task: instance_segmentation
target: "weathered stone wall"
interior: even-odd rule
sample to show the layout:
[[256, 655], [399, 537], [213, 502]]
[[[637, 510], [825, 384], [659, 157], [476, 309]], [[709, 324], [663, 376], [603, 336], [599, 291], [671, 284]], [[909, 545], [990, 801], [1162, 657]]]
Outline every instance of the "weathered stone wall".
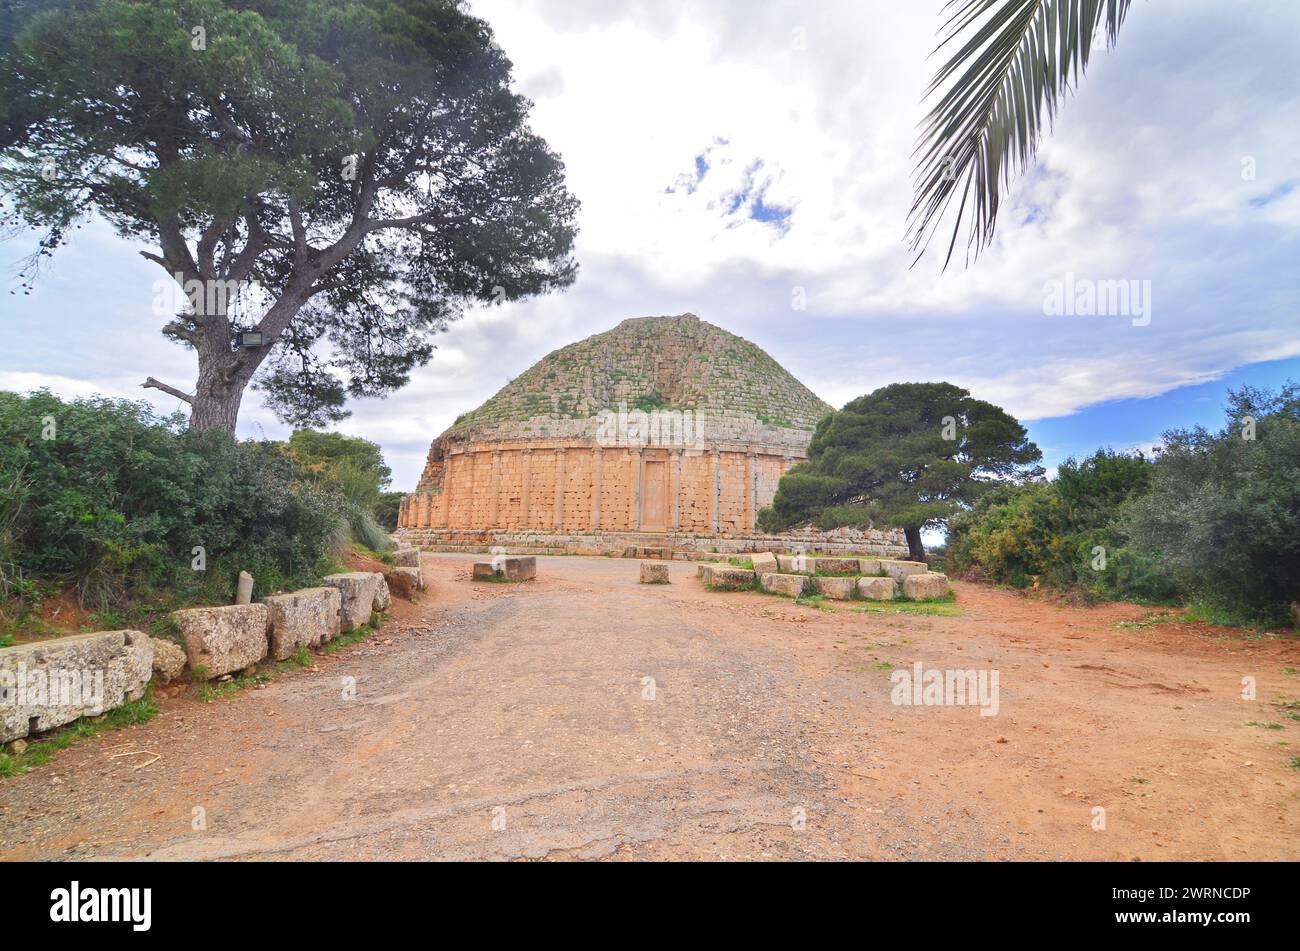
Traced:
[[616, 530], [593, 532], [524, 531], [503, 529], [398, 529], [393, 538], [428, 551], [479, 553], [500, 548], [511, 554], [563, 554], [689, 560], [707, 559], [712, 556], [764, 552], [816, 552], [826, 554], [893, 558], [906, 555], [907, 547], [901, 531], [845, 528], [829, 531], [801, 530], [777, 536], [754, 533], [731, 535], [689, 532], [650, 533]]
[[706, 449], [606, 448], [574, 441], [532, 440], [518, 443], [492, 443], [448, 455], [441, 466], [439, 487], [406, 496], [400, 511], [398, 527], [413, 529], [500, 529], [572, 532], [607, 531], [677, 531], [729, 535], [753, 531], [759, 510], [771, 504], [781, 476], [804, 456], [802, 452], [749, 446], [721, 447]]

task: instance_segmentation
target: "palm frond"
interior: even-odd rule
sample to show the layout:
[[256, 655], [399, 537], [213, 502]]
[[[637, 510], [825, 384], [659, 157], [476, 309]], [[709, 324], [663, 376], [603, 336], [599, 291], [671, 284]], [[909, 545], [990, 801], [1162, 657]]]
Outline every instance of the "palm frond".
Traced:
[[1132, 0], [948, 0], [938, 51], [960, 42], [960, 47], [939, 70], [925, 92], [927, 99], [946, 86], [946, 91], [925, 118], [915, 153], [916, 194], [909, 214], [908, 240], [919, 261], [954, 197], [961, 196], [944, 266], [949, 264], [970, 203], [966, 263], [993, 239], [1001, 189], [1034, 158], [1045, 120], [1050, 127], [1065, 91], [1077, 85], [1088, 64], [1094, 37], [1103, 25], [1108, 48], [1113, 45]]

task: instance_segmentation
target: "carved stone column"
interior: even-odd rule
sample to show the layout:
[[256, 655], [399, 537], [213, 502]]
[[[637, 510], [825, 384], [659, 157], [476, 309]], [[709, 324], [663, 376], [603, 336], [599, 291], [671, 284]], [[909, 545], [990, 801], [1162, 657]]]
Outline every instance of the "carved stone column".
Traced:
[[493, 453], [491, 486], [490, 490], [491, 494], [489, 506], [489, 527], [494, 529], [502, 527], [498, 524], [499, 518], [499, 498], [501, 491], [501, 464], [502, 452], [497, 448]]
[[593, 449], [593, 455], [595, 471], [593, 481], [592, 527], [592, 531], [601, 531], [601, 498], [603, 482], [603, 469], [604, 465], [603, 454], [603, 447], [598, 446]]
[[556, 472], [554, 510], [554, 528], [558, 531], [563, 531], [565, 480], [565, 470], [566, 450], [563, 446], [556, 449]]
[[628, 450], [632, 456], [632, 465], [634, 492], [632, 517], [631, 522], [634, 531], [641, 531], [641, 502], [643, 489], [644, 463], [643, 450], [639, 447], [634, 450]]
[[672, 451], [673, 459], [672, 490], [673, 494], [672, 529], [674, 533], [681, 532], [681, 498], [682, 476], [682, 449], [676, 449]]
[[749, 452], [747, 456], [747, 520], [748, 529], [752, 532], [756, 526], [757, 508], [758, 469], [757, 456], [756, 452]]
[[533, 450], [530, 448], [522, 450], [523, 458], [523, 467], [521, 501], [521, 529], [526, 532], [529, 528], [531, 479], [532, 456]]
[[712, 490], [710, 494], [712, 532], [716, 534], [720, 532], [720, 502], [721, 480], [721, 450], [715, 448], [711, 450], [713, 458], [712, 469]]

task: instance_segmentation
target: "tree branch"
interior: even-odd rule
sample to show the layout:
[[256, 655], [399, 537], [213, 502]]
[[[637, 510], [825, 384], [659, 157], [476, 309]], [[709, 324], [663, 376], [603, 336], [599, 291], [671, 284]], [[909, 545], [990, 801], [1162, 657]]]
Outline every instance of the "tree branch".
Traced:
[[142, 388], [156, 388], [183, 401], [192, 405], [193, 403], [193, 397], [180, 390], [163, 383], [150, 376], [146, 380], [142, 385]]

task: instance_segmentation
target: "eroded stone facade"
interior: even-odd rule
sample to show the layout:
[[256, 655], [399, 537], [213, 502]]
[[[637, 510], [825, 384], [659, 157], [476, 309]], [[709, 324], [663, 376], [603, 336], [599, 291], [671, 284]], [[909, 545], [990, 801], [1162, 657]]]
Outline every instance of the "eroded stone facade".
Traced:
[[803, 458], [818, 420], [833, 410], [755, 345], [688, 314], [627, 320], [614, 329], [551, 353], [435, 440], [417, 490], [403, 501], [398, 526], [405, 530], [492, 530], [549, 533], [639, 532], [727, 537], [753, 534], [759, 510], [771, 504], [781, 477]]

